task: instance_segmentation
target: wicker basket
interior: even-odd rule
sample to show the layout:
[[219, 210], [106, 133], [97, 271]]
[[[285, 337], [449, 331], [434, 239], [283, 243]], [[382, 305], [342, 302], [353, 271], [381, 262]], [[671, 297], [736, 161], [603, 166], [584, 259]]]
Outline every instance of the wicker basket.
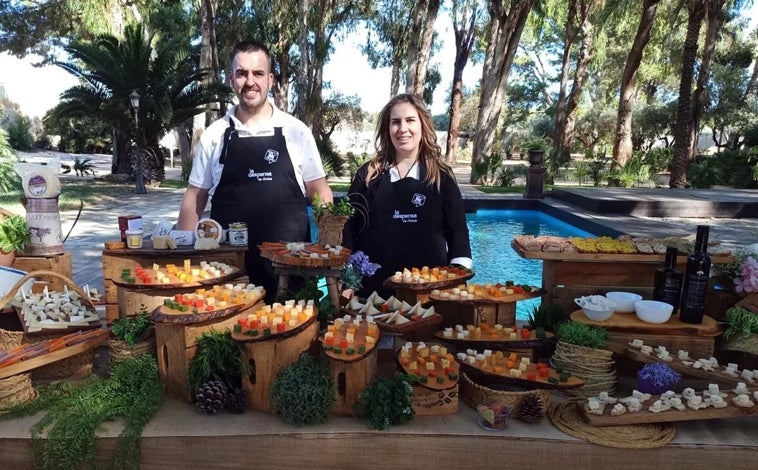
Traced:
[[156, 354], [156, 341], [153, 327], [150, 327], [135, 345], [131, 345], [122, 340], [115, 338], [110, 338], [107, 343], [110, 355], [111, 363], [122, 359], [139, 357], [145, 354]]
[[[0, 379], [0, 415], [4, 414], [7, 409], [36, 399], [38, 395], [32, 384], [30, 374], [26, 373], [9, 377], [4, 379]], [[0, 329], [0, 351], [5, 351], [15, 349], [22, 345], [23, 337], [23, 332], [11, 331]]]
[[595, 396], [602, 392], [615, 393], [617, 381], [616, 369], [612, 351], [575, 345], [559, 341], [556, 346], [556, 350], [550, 361], [551, 367], [564, 369], [584, 381], [584, 385], [576, 389], [566, 390], [566, 394], [581, 396]]
[[475, 383], [463, 372], [459, 379], [459, 396], [467, 405], [475, 409], [481, 404], [491, 403], [496, 401], [504, 404], [508, 406], [512, 409], [512, 416], [518, 416], [523, 398], [529, 395], [534, 395], [540, 400], [542, 412], [545, 413], [550, 405], [550, 394], [549, 390], [543, 389], [538, 389], [526, 391], [509, 391], [492, 389]]

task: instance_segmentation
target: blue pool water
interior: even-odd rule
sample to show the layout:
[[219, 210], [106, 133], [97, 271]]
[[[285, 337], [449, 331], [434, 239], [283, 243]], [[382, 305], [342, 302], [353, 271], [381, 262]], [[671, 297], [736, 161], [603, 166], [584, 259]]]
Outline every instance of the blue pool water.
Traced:
[[[473, 268], [476, 274], [470, 281], [479, 284], [504, 282], [510, 279], [518, 284], [526, 284], [534, 286], [541, 286], [542, 272], [542, 261], [522, 258], [511, 246], [512, 239], [519, 235], [541, 235], [590, 237], [594, 235], [542, 212], [531, 210], [479, 210], [475, 213], [467, 214], [472, 252]], [[517, 320], [525, 320], [535, 307], [539, 306], [540, 299], [517, 302], [516, 315]]]

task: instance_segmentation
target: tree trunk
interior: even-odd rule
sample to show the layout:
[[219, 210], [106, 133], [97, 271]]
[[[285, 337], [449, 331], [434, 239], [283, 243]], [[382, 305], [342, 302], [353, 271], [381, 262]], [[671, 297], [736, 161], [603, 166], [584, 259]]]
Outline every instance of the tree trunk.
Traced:
[[460, 110], [462, 99], [462, 77], [473, 43], [477, 12], [476, 2], [472, 7], [470, 19], [467, 29], [464, 28], [469, 11], [462, 11], [463, 15], [459, 23], [458, 18], [458, 2], [453, 2], [453, 25], [455, 38], [456, 52], [450, 101], [449, 124], [446, 143], [445, 160], [450, 164], [455, 164], [457, 160], [456, 155], [460, 124]]
[[428, 7], [429, 0], [418, 0], [413, 11], [410, 26], [410, 30], [408, 43], [405, 88], [405, 93], [412, 93], [415, 87], [415, 76], [419, 59], [421, 34], [424, 13]]
[[391, 98], [398, 94], [400, 82], [401, 64], [393, 64], [391, 71], [391, 75], [390, 98]]
[[482, 175], [477, 174], [475, 169], [477, 163], [483, 160], [485, 156], [491, 153], [497, 132], [500, 126], [500, 120], [507, 79], [527, 18], [535, 0], [515, 0], [511, 3], [509, 12], [505, 13], [500, 2], [490, 2], [489, 6], [490, 18], [490, 31], [488, 39], [480, 91], [481, 95], [479, 110], [477, 117], [477, 131], [474, 138], [470, 183], [475, 184], [480, 183]]
[[127, 174], [130, 172], [129, 149], [131, 141], [128, 135], [114, 129], [112, 135], [113, 140], [112, 155], [112, 161], [111, 174]]
[[[429, 0], [428, 5], [421, 32], [421, 39], [419, 49], [417, 56], [416, 65], [412, 82], [412, 91], [408, 91], [417, 96], [423, 96], [424, 89], [426, 82], [427, 73], [431, 52], [431, 47], [434, 34], [434, 27], [440, 4], [440, 0]], [[406, 87], [411, 88], [408, 83]], [[410, 67], [409, 69], [409, 77], [410, 75]]]
[[559, 84], [559, 93], [556, 105], [556, 113], [553, 134], [553, 141], [556, 148], [562, 142], [568, 113], [567, 110], [567, 96], [569, 92], [568, 87], [571, 65], [571, 49], [578, 36], [578, 28], [575, 23], [576, 19], [577, 7], [576, 2], [573, 0], [568, 9], [567, 18], [565, 25], [565, 40], [561, 63], [561, 70]]
[[[202, 0], [200, 13], [202, 42], [200, 54], [200, 59], [199, 68], [213, 70], [213, 75], [205, 78], [203, 82], [207, 83], [220, 80], [217, 46], [214, 23], [214, 18], [218, 0]], [[220, 111], [223, 109], [224, 103], [218, 103], [216, 107], [209, 105], [205, 113], [194, 116], [192, 129], [191, 146], [190, 152], [194, 155], [195, 147], [206, 127], [213, 121], [219, 118]]]
[[676, 118], [674, 129], [674, 150], [671, 175], [669, 184], [670, 188], [683, 188], [687, 185], [686, 174], [691, 152], [690, 139], [692, 124], [692, 114], [691, 110], [692, 96], [692, 85], [694, 74], [694, 69], [697, 56], [699, 34], [702, 22], [705, 15], [705, 0], [690, 0], [688, 8], [688, 19], [687, 30], [682, 52], [682, 69], [680, 79], [679, 93]]
[[706, 12], [706, 32], [704, 46], [699, 68], [697, 81], [692, 101], [692, 125], [690, 131], [690, 160], [696, 155], [698, 138], [700, 131], [700, 120], [704, 109], [706, 105], [706, 91], [708, 83], [713, 54], [717, 43], [717, 37], [721, 27], [721, 19], [724, 0], [709, 0]]
[[298, 7], [299, 40], [298, 41], [300, 52], [300, 65], [297, 71], [297, 94], [296, 115], [308, 125], [309, 123], [305, 120], [308, 95], [307, 91], [309, 87], [308, 86], [310, 66], [310, 49], [308, 41], [308, 18], [311, 2], [310, 0], [299, 0]]
[[635, 87], [636, 76], [640, 66], [644, 50], [649, 40], [656, 14], [657, 6], [660, 0], [645, 0], [643, 6], [637, 32], [633, 43], [628, 55], [622, 78], [613, 151], [613, 161], [622, 167], [629, 161], [633, 153], [632, 130], [632, 118], [636, 100]]

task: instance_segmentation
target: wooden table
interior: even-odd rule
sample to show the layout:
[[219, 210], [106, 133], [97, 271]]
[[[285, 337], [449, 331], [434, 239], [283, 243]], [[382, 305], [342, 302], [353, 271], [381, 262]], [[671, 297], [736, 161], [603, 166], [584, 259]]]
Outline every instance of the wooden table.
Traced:
[[[153, 248], [151, 240], [145, 240], [141, 249], [103, 249], [103, 265], [104, 297], [106, 305], [106, 318], [110, 323], [122, 315], [133, 315], [139, 312], [123, 311], [119, 304], [119, 297], [121, 297], [121, 307], [125, 307], [124, 288], [119, 288], [112, 280], [119, 279], [123, 269], [133, 269], [138, 266], [149, 268], [155, 263], [163, 265], [170, 263], [181, 264], [185, 259], [189, 259], [192, 265], [196, 265], [203, 261], [213, 261], [222, 262], [241, 269], [245, 269], [245, 255], [247, 247], [224, 245], [214, 250], [196, 250], [190, 246], [181, 246], [176, 249], [157, 250]], [[146, 305], [148, 311], [158, 305]], [[147, 295], [147, 291], [141, 291], [140, 295]], [[120, 296], [118, 290], [122, 291]]]

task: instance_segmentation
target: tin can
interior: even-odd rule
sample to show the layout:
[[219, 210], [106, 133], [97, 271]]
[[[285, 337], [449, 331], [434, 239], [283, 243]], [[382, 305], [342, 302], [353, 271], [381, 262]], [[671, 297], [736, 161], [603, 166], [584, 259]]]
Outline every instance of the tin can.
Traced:
[[229, 244], [233, 246], [248, 246], [248, 240], [247, 223], [242, 222], [229, 223], [228, 236]]

